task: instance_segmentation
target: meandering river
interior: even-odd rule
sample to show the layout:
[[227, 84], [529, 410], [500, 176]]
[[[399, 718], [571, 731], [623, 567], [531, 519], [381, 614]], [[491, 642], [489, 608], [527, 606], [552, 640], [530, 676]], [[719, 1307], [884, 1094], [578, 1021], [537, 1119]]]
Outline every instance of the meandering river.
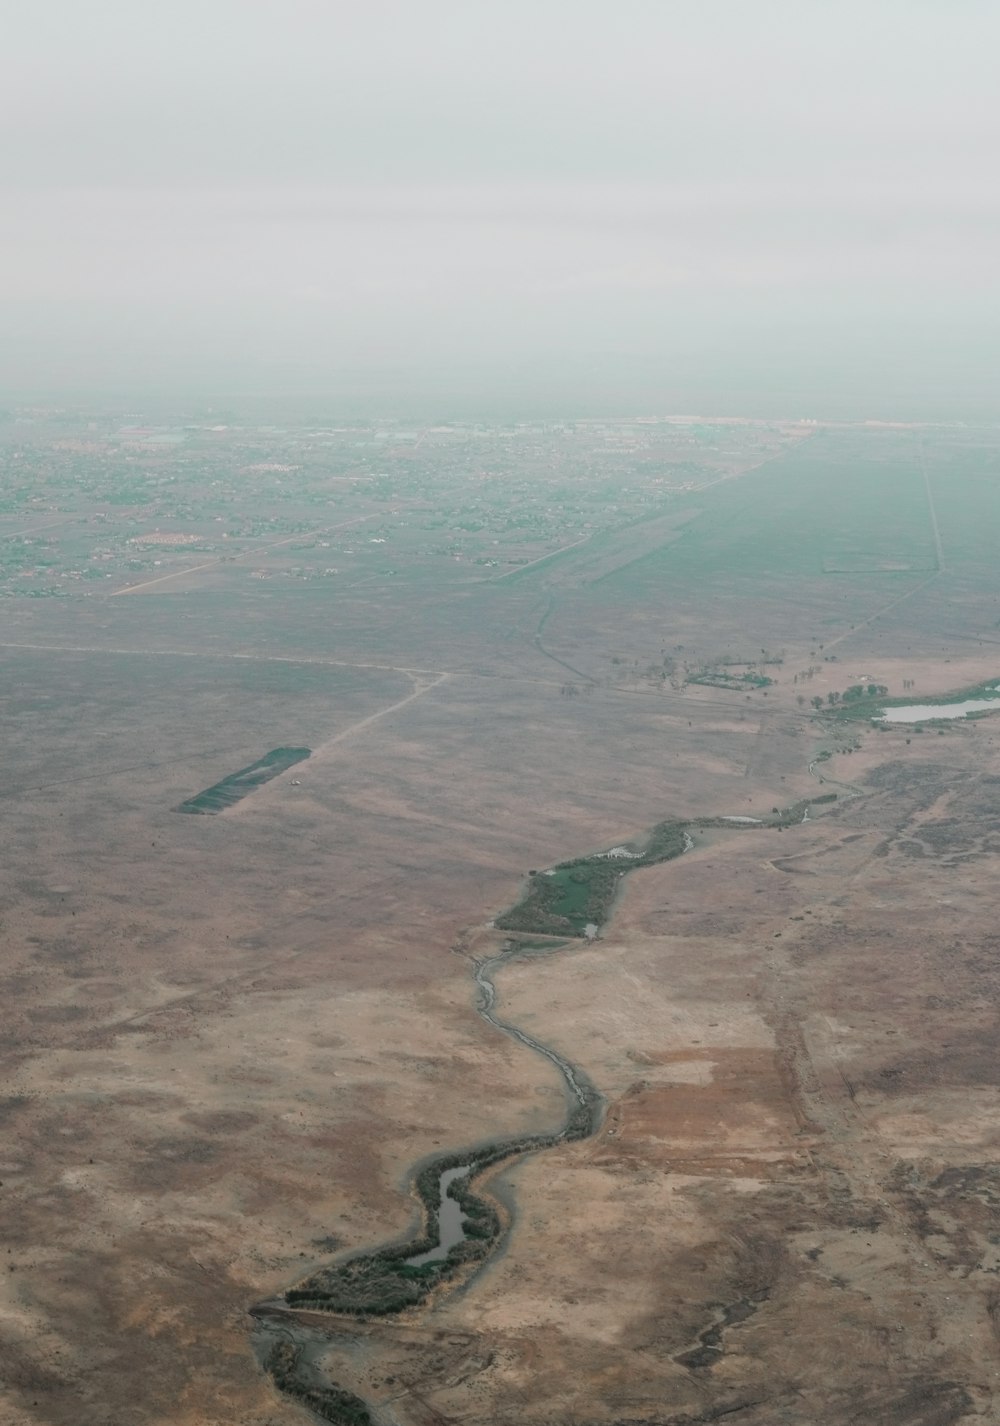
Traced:
[[[549, 954], [575, 943], [555, 937], [549, 944], [514, 942], [497, 954], [472, 962], [472, 975], [478, 991], [476, 1010], [484, 1021], [556, 1066], [563, 1080], [569, 1111], [561, 1130], [497, 1142], [462, 1154], [440, 1155], [415, 1176], [425, 1203], [426, 1233], [410, 1257], [397, 1246], [349, 1258], [346, 1265], [395, 1263], [410, 1284], [419, 1279], [419, 1291], [425, 1295], [461, 1266], [464, 1282], [488, 1260], [502, 1233], [495, 1212], [486, 1247], [483, 1232], [475, 1233], [475, 1214], [482, 1214], [483, 1200], [472, 1193], [471, 1178], [505, 1160], [594, 1134], [603, 1117], [604, 1101], [582, 1070], [562, 1054], [497, 1014], [496, 969], [516, 957]], [[279, 1388], [325, 1420], [347, 1426], [364, 1426], [389, 1419], [385, 1413], [327, 1381], [317, 1365], [325, 1344], [338, 1335], [344, 1342], [344, 1314], [394, 1311], [417, 1306], [423, 1297], [416, 1296], [377, 1307], [339, 1306], [328, 1294], [324, 1303], [324, 1271], [305, 1281], [319, 1284], [313, 1289], [289, 1291], [286, 1300], [266, 1301], [253, 1309], [255, 1352]], [[683, 827], [741, 827], [747, 830], [789, 825], [808, 817], [808, 801], [761, 820], [739, 817], [690, 820]], [[328, 1332], [298, 1320], [295, 1309], [310, 1311], [318, 1307], [332, 1313]], [[677, 855], [691, 851], [695, 842], [686, 829]], [[448, 1257], [464, 1245], [467, 1260]], [[439, 1165], [437, 1179], [428, 1177], [435, 1164]], [[833, 793], [818, 798], [821, 802], [833, 799]]]

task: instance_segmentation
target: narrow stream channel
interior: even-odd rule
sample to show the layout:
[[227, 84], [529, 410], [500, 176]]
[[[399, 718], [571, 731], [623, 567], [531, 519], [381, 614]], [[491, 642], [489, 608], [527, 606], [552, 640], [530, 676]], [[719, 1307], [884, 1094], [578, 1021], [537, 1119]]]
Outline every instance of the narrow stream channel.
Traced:
[[[476, 1008], [481, 1017], [494, 1027], [550, 1061], [561, 1073], [568, 1096], [581, 1108], [591, 1112], [595, 1103], [595, 1091], [585, 1083], [580, 1073], [571, 1062], [521, 1029], [501, 1019], [495, 1009], [497, 996], [492, 974], [496, 968], [519, 953], [517, 947], [473, 964], [473, 977], [481, 993]], [[446, 1259], [449, 1250], [466, 1238], [465, 1227], [469, 1220], [458, 1201], [449, 1192], [451, 1185], [466, 1178], [475, 1167], [475, 1163], [465, 1163], [444, 1170], [439, 1179], [440, 1206], [438, 1213], [438, 1241], [435, 1246], [406, 1259], [406, 1266], [416, 1267]]]
[[[472, 975], [479, 992], [475, 1009], [488, 1024], [551, 1062], [562, 1075], [569, 1111], [562, 1128], [552, 1133], [526, 1136], [516, 1140], [498, 1140], [469, 1154], [469, 1160], [455, 1164], [450, 1155], [437, 1180], [440, 1201], [436, 1213], [426, 1215], [436, 1231], [436, 1243], [402, 1259], [402, 1267], [418, 1275], [447, 1267], [449, 1252], [470, 1241], [469, 1229], [475, 1225], [451, 1190], [468, 1190], [468, 1178], [485, 1167], [595, 1133], [603, 1116], [603, 1099], [581, 1070], [561, 1054], [496, 1014], [497, 992], [492, 975], [501, 965], [527, 952], [518, 942], [497, 954], [473, 963]], [[329, 1383], [319, 1367], [324, 1347], [337, 1337], [346, 1342], [344, 1333], [318, 1331], [295, 1318], [296, 1302], [276, 1299], [250, 1309], [255, 1324], [252, 1336], [256, 1356], [280, 1390], [311, 1410], [319, 1420], [350, 1426], [365, 1426], [395, 1420], [383, 1411]], [[535, 956], [566, 948], [568, 942], [555, 939], [547, 950], [531, 950]], [[694, 843], [686, 837], [685, 851]]]
[[[414, 1171], [413, 1185], [424, 1206], [424, 1230], [407, 1253], [407, 1244], [388, 1244], [321, 1267], [283, 1297], [252, 1307], [254, 1351], [279, 1390], [310, 1410], [320, 1420], [347, 1426], [391, 1426], [393, 1414], [329, 1382], [318, 1366], [325, 1346], [336, 1340], [349, 1351], [357, 1343], [344, 1324], [353, 1316], [367, 1321], [416, 1307], [449, 1278], [466, 1284], [490, 1259], [505, 1231], [493, 1201], [477, 1192], [473, 1181], [489, 1169], [529, 1153], [592, 1136], [601, 1124], [605, 1101], [582, 1070], [552, 1048], [498, 1015], [494, 972], [504, 964], [521, 956], [542, 955], [587, 943], [587, 937], [573, 941], [554, 938], [550, 945], [511, 943], [498, 953], [472, 963], [472, 975], [479, 992], [475, 1010], [488, 1024], [550, 1062], [561, 1073], [569, 1110], [561, 1129], [484, 1143], [473, 1149], [439, 1155]], [[711, 818], [687, 821], [686, 827], [790, 825], [809, 816], [809, 800], [769, 819]], [[300, 1320], [296, 1313], [329, 1313], [329, 1328]], [[680, 855], [693, 849], [695, 842], [685, 827]], [[832, 801], [834, 793], [811, 801]], [[824, 781], [812, 762], [809, 771]]]
[[[520, 953], [517, 946], [510, 950], [476, 963], [474, 967], [474, 979], [483, 994], [476, 1007], [481, 1017], [494, 1027], [545, 1058], [555, 1065], [562, 1075], [568, 1095], [580, 1108], [592, 1113], [595, 1107], [596, 1092], [588, 1083], [580, 1070], [557, 1052], [519, 1028], [500, 1018], [496, 1013], [496, 987], [491, 977], [493, 970]], [[552, 950], [563, 949], [563, 945], [553, 945]]]

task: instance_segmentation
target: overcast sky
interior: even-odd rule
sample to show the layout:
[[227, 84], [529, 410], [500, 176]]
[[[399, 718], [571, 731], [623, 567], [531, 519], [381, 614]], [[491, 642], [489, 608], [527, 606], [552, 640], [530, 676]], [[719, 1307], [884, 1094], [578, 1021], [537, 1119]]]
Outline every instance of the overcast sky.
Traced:
[[638, 409], [764, 405], [815, 408], [835, 398], [886, 414], [933, 397], [937, 416], [995, 400], [1000, 309], [999, 4], [987, 0], [337, 0], [6, 0], [0, 63], [4, 219], [0, 241], [0, 380], [15, 390], [157, 386], [191, 392], [331, 390], [352, 384], [382, 393], [508, 388]]

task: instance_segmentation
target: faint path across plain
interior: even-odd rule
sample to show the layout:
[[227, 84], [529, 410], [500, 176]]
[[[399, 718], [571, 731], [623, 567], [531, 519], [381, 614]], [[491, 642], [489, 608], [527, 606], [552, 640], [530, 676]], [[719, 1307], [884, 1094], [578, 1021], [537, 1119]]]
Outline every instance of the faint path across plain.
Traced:
[[141, 649], [104, 645], [63, 645], [29, 642], [0, 642], [0, 649], [6, 649], [56, 653], [81, 653], [114, 656], [125, 656], [228, 660], [367, 669], [400, 673], [411, 676], [437, 677], [443, 670], [316, 657], [307, 655], [282, 655], [259, 653], [219, 651], [211, 649], [198, 650], [180, 649]]
[[930, 576], [909, 590], [893, 599], [873, 612], [869, 617], [855, 625], [836, 638], [823, 644], [824, 651], [837, 646], [844, 641], [875, 622], [900, 604], [917, 594], [939, 578], [941, 570], [935, 570]]
[[[180, 649], [130, 648], [118, 646], [73, 644], [67, 645], [21, 641], [0, 641], [0, 650], [156, 658], [174, 658], [228, 660], [370, 670], [403, 674], [413, 678], [431, 678], [437, 683], [444, 679], [512, 683], [559, 690], [564, 683], [520, 671], [491, 673], [473, 669], [430, 669], [352, 660], [339, 660], [312, 656]], [[602, 696], [652, 699], [666, 711], [684, 715], [695, 705], [700, 711], [708, 708], [731, 714], [740, 707], [734, 700], [699, 697], [693, 706], [682, 693], [666, 693], [659, 686], [646, 689], [600, 684], [590, 676], [564, 663], [541, 647], [539, 652], [586, 681]], [[813, 714], [803, 710], [787, 709], [788, 716], [808, 723]]]
[[109, 598], [135, 593], [162, 583], [224, 564], [228, 564], [254, 556], [261, 557], [282, 546], [360, 524], [376, 518], [384, 518], [385, 512], [378, 511], [340, 523], [310, 531], [299, 532], [289, 537], [234, 554], [222, 556], [198, 565], [174, 571], [134, 585], [130, 585], [111, 592]]
[[429, 682], [419, 684], [411, 693], [400, 700], [362, 719], [328, 739], [313, 750], [307, 767], [312, 767], [329, 749], [361, 732], [413, 702], [452, 677], [448, 672], [442, 672]]
[[586, 535], [571, 543], [558, 548], [527, 563], [514, 568], [494, 577], [489, 582], [494, 584], [499, 583], [519, 575], [532, 568], [591, 541], [594, 535]]
[[35, 533], [45, 533], [50, 530], [63, 527], [80, 517], [71, 516], [66, 518], [24, 528], [18, 530], [4, 531], [0, 534], [1, 539], [12, 539]]

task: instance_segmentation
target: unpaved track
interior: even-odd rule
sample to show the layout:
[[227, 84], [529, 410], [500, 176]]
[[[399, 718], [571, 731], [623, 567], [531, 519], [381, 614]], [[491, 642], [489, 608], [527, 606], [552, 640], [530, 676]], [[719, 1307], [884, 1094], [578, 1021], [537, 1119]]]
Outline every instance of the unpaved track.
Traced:
[[896, 607], [920, 592], [940, 577], [941, 570], [935, 570], [928, 578], [922, 581], [911, 589], [893, 599], [879, 608], [871, 615], [833, 640], [825, 642], [823, 646], [824, 652], [837, 646], [872, 624]]
[[375, 518], [384, 518], [385, 512], [380, 511], [337, 524], [310, 531], [300, 532], [286, 538], [230, 556], [226, 555], [192, 567], [174, 571], [134, 585], [127, 586], [112, 592], [108, 597], [112, 598], [141, 591], [187, 575], [254, 556], [265, 557], [272, 551], [285, 545], [356, 525]]
[[439, 676], [443, 671], [436, 669], [415, 668], [386, 664], [324, 658], [302, 655], [282, 655], [241, 652], [222, 652], [214, 650], [164, 649], [141, 649], [102, 645], [61, 645], [27, 642], [0, 642], [0, 649], [32, 651], [51, 653], [79, 653], [151, 657], [165, 657], [218, 660], [225, 659], [258, 662], [368, 669], [431, 677]]
[[35, 533], [45, 533], [51, 530], [62, 527], [78, 518], [74, 516], [40, 525], [35, 525], [17, 530], [0, 532], [0, 539], [12, 539]]
[[493, 578], [490, 582], [495, 584], [508, 580], [534, 567], [593, 540], [593, 535], [587, 535], [578, 540], [552, 551], [526, 564], [517, 567]]
[[[178, 658], [240, 661], [340, 668], [366, 669], [404, 674], [414, 678], [430, 678], [438, 682], [444, 679], [514, 683], [556, 689], [564, 685], [554, 679], [541, 678], [524, 672], [496, 673], [459, 669], [442, 670], [351, 660], [341, 660], [302, 655], [280, 655], [207, 650], [167, 649], [139, 649], [116, 646], [47, 644], [23, 642], [0, 642], [0, 649], [50, 653], [78, 653], [155, 658]], [[690, 711], [683, 694], [667, 693], [658, 688], [631, 688], [615, 685], [603, 687], [590, 676], [563, 663], [544, 649], [539, 649], [544, 655], [594, 686], [602, 696], [655, 699], [668, 711]], [[731, 713], [739, 707], [734, 700], [698, 698], [695, 706], [700, 710], [709, 708]], [[804, 710], [788, 709], [788, 716], [807, 722], [814, 715]]]
[[308, 765], [313, 765], [337, 745], [361, 732], [413, 702], [451, 678], [450, 674], [445, 672], [440, 674], [429, 682], [421, 683], [407, 696], [395, 703], [362, 719], [358, 722], [336, 734], [313, 750]]

